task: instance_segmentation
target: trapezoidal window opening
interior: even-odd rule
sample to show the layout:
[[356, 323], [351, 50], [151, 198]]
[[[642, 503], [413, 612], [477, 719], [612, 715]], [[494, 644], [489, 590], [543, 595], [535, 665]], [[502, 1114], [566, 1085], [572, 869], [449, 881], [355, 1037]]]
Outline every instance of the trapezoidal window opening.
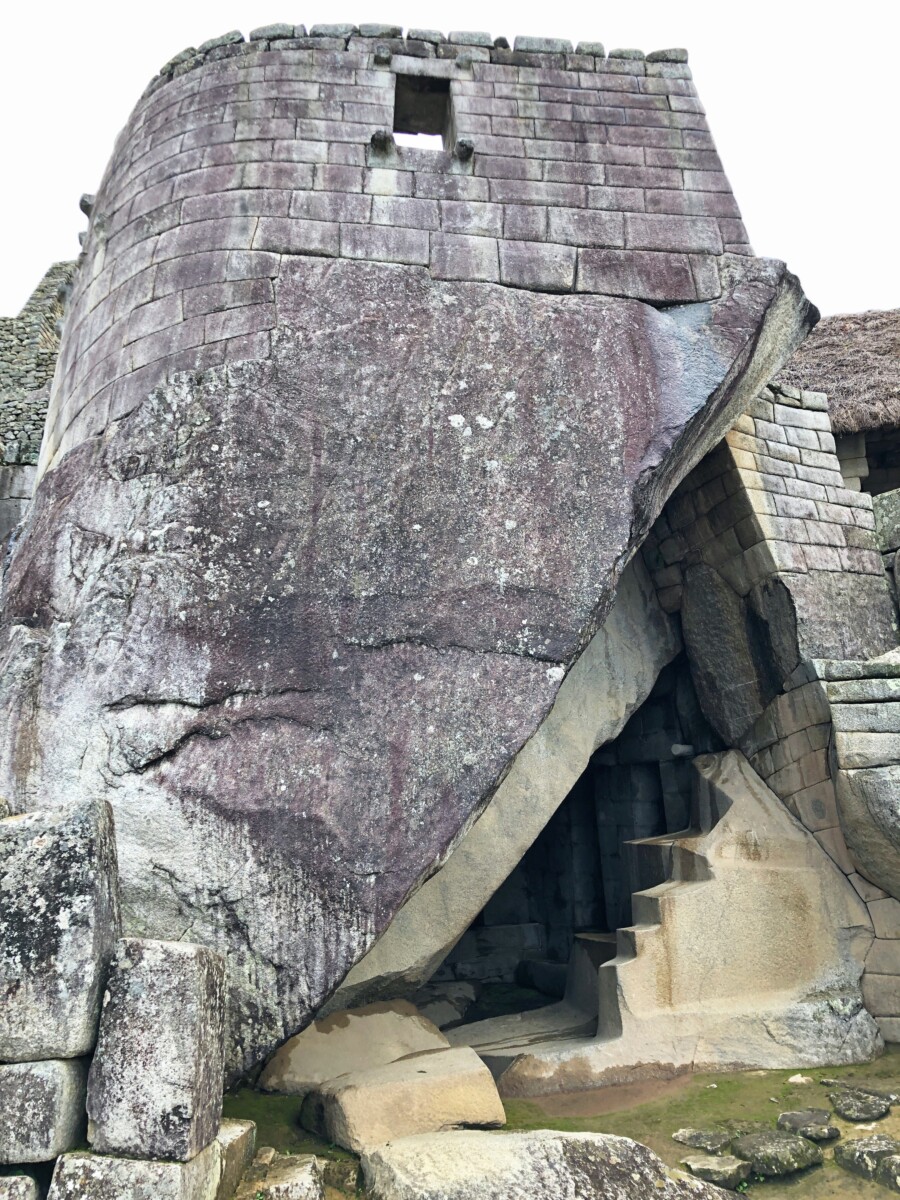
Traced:
[[450, 93], [450, 81], [446, 79], [397, 74], [395, 78], [395, 92], [393, 130], [396, 144], [440, 151], [453, 145], [452, 130], [452, 113]]

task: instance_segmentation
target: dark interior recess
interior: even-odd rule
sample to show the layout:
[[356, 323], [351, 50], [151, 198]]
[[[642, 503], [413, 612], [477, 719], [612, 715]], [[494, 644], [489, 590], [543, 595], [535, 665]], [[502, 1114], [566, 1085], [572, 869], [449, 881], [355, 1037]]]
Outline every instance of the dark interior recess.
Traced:
[[642, 887], [630, 859], [628, 841], [681, 831], [690, 825], [691, 758], [724, 748], [701, 712], [686, 658], [683, 653], [662, 671], [647, 701], [633, 714], [618, 738], [601, 747], [523, 859], [488, 902], [434, 977], [488, 983], [517, 982], [561, 995], [566, 969], [576, 935], [609, 934], [632, 923], [631, 895]]
[[451, 115], [450, 80], [398, 74], [395, 78], [395, 96], [393, 130], [398, 133], [436, 135], [442, 136], [446, 145], [450, 136]]
[[872, 494], [878, 494], [900, 488], [900, 430], [885, 429], [867, 432], [866, 437], [866, 456], [869, 467], [869, 477], [862, 479], [862, 489]]

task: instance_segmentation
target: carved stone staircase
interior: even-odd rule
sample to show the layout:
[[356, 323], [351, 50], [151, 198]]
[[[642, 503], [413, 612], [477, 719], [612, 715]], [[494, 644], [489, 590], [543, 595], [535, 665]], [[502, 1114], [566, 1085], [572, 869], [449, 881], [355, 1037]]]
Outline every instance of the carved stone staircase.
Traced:
[[[879, 1044], [877, 1029], [860, 1002], [859, 979], [872, 936], [868, 914], [853, 889], [813, 838], [763, 783], [738, 751], [695, 759], [691, 828], [681, 833], [631, 842], [628, 848], [632, 877], [640, 886], [633, 894], [632, 924], [617, 931], [615, 957], [571, 972], [564, 1001], [517, 1017], [497, 1018], [452, 1030], [451, 1042], [472, 1045], [494, 1071], [504, 1095], [526, 1095], [588, 1087], [703, 1068], [797, 1066], [859, 1060], [872, 1054]], [[587, 951], [576, 943], [576, 956]]]

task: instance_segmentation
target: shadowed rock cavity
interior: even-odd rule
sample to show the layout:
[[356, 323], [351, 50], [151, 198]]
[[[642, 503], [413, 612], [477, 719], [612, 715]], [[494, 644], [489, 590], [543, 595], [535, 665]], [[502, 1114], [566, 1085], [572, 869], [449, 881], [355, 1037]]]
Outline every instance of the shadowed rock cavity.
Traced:
[[306, 1024], [418, 887], [485, 811], [517, 756], [552, 711], [561, 684], [609, 612], [622, 568], [680, 479], [720, 437], [797, 343], [813, 318], [797, 284], [780, 263], [746, 259], [727, 262], [722, 300], [660, 311], [634, 301], [529, 294], [489, 285], [435, 282], [419, 269], [298, 258], [286, 260], [277, 285], [273, 359], [219, 368], [155, 389], [130, 417], [71, 450], [42, 480], [7, 573], [0, 654], [5, 733], [0, 748], [0, 787], [18, 811], [99, 793], [115, 810], [126, 931], [131, 935], [202, 943], [226, 952], [231, 999], [230, 1072], [250, 1069], [276, 1043]]

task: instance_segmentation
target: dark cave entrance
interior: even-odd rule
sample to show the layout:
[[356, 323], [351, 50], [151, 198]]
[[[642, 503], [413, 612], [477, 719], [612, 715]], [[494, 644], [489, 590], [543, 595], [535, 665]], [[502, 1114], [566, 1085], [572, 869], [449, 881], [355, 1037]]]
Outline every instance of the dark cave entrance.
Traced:
[[[683, 652], [661, 672], [653, 689], [616, 739], [597, 749], [576, 784], [506, 881], [499, 887], [432, 977], [432, 982], [468, 981], [484, 993], [497, 992], [515, 1003], [514, 991], [535, 993], [534, 1004], [571, 996], [579, 990], [575, 978], [587, 963], [592, 970], [616, 955], [616, 929], [632, 924], [632, 893], [660, 880], [642, 880], [629, 842], [681, 831], [690, 825], [690, 761], [695, 755], [723, 748], [699, 707], [686, 657]], [[491, 1004], [478, 1003], [478, 1017], [489, 1015]]]

